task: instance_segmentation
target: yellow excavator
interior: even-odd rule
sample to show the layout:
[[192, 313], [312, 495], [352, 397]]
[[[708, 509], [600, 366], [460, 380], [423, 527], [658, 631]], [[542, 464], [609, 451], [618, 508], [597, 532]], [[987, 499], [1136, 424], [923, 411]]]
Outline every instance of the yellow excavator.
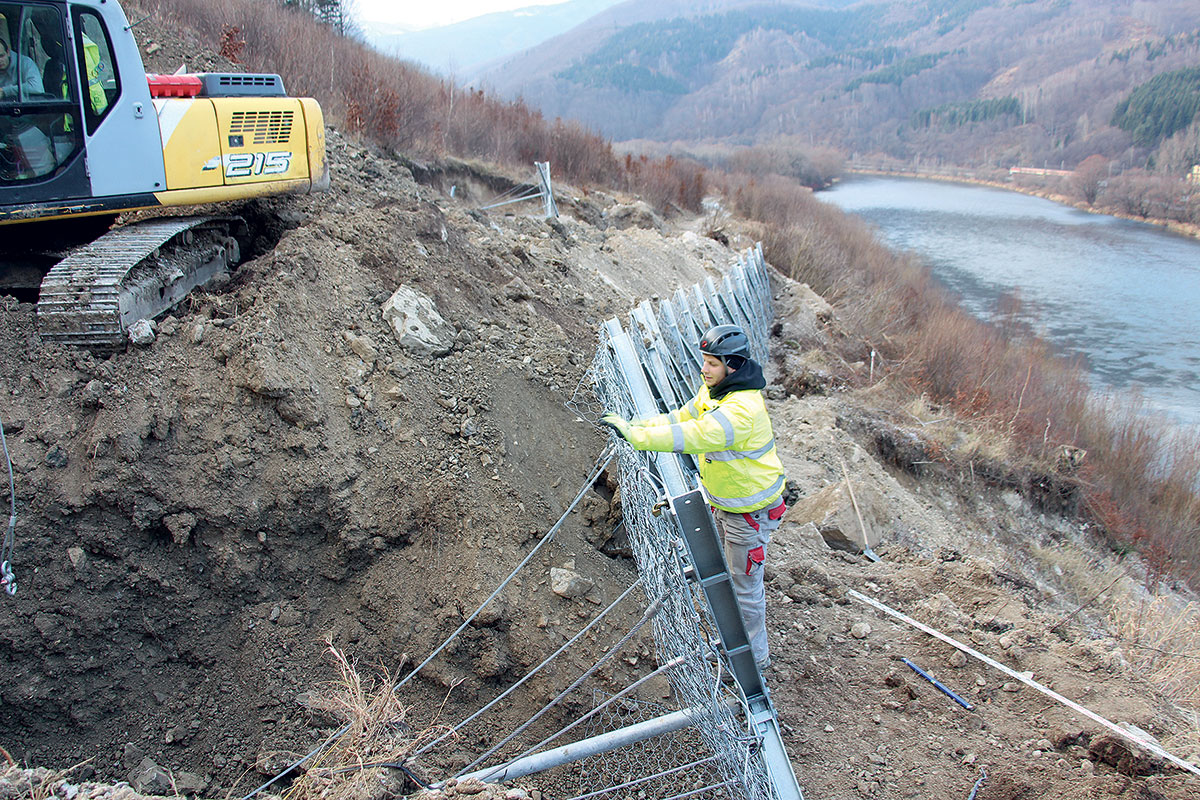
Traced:
[[134, 321], [160, 315], [201, 284], [224, 273], [241, 259], [236, 216], [163, 216], [108, 229], [118, 214], [135, 210], [190, 207], [288, 193], [324, 192], [329, 185], [322, 111], [314, 99], [287, 97], [279, 75], [228, 73], [147, 75], [129, 22], [117, 0], [0, 0], [0, 294], [36, 290], [38, 327], [42, 337], [97, 349], [121, 348]]

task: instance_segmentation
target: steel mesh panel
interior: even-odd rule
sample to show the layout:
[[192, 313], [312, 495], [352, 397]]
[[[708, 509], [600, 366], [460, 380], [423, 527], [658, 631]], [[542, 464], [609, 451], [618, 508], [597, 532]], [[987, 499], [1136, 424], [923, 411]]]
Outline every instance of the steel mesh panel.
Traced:
[[[682, 544], [674, 517], [664, 507], [666, 491], [649, 456], [624, 445], [618, 449], [621, 513], [649, 603], [661, 598], [662, 606], [653, 622], [659, 664], [681, 659], [682, 663], [668, 674], [673, 694], [672, 710], [691, 708], [702, 712], [698, 725], [672, 737], [692, 744], [682, 747], [663, 743], [666, 736], [589, 758], [587, 773], [602, 776], [609, 786], [621, 783], [616, 777], [630, 774], [657, 775], [697, 759], [700, 751], [711, 755], [712, 761], [702, 768], [670, 773], [656, 789], [639, 786], [626, 796], [634, 796], [671, 797], [717, 783], [727, 785], [688, 796], [726, 795], [737, 798], [774, 798], [774, 789], [757, 754], [757, 741], [747, 726], [745, 708], [731, 707], [726, 701], [737, 692], [736, 684], [722, 682], [720, 663], [705, 657], [715, 653], [715, 624], [702, 593], [685, 577], [681, 560]], [[582, 383], [568, 405], [582, 418], [594, 422], [608, 409], [627, 417], [634, 416], [634, 404], [627, 377], [604, 340], [586, 377], [592, 392]], [[655, 343], [658, 354], [676, 363], [686, 355], [679, 351], [679, 343], [694, 342], [692, 311], [686, 304], [687, 292], [676, 292], [671, 312], [657, 315], [662, 338]], [[755, 352], [766, 353], [765, 324], [746, 329]], [[640, 359], [646, 359], [645, 329], [634, 333], [635, 351]], [[741, 299], [756, 308], [770, 307], [770, 296]], [[688, 332], [669, 329], [672, 318], [684, 319]], [[630, 714], [645, 712], [623, 701], [615, 705]], [[672, 365], [681, 371], [692, 369], [686, 362]], [[716, 773], [720, 780], [695, 785]], [[747, 281], [742, 284], [747, 291], [758, 291]], [[581, 785], [581, 794], [598, 790]], [[766, 286], [765, 272], [757, 286]], [[698, 286], [688, 291], [698, 297]]]

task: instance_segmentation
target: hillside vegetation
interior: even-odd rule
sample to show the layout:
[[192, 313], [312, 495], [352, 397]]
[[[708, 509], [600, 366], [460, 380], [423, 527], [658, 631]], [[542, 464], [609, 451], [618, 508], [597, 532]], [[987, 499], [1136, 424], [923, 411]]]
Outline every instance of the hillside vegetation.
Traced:
[[[544, 44], [491, 70], [482, 81], [553, 116], [570, 116], [618, 139], [750, 144], [795, 134], [851, 154], [983, 168], [1029, 165], [1071, 168], [1097, 153], [1125, 168], [1144, 167], [1161, 141], [1187, 126], [1195, 112], [1182, 83], [1200, 60], [1200, 5], [1182, 0], [1145, 3], [1106, 0], [930, 0], [859, 3], [842, 8], [812, 8], [800, 0], [767, 5], [748, 2], [721, 12], [685, 16], [663, 5], [662, 18], [623, 25], [611, 18]], [[661, 6], [653, 0], [636, 0], [621, 8], [648, 15]], [[1153, 96], [1167, 102], [1147, 107]], [[1142, 122], [1148, 109], [1156, 121]]]
[[1114, 113], [1112, 124], [1132, 134], [1135, 144], [1143, 146], [1155, 145], [1189, 126], [1200, 111], [1200, 67], [1192, 67], [1158, 75], [1135, 89], [1128, 98], [1119, 103]]

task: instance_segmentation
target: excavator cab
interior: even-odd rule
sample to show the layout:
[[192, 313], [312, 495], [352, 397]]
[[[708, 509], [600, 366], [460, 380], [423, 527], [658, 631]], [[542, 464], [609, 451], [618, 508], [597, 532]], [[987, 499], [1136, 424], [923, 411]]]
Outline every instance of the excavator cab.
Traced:
[[101, 195], [150, 193], [166, 187], [162, 167], [130, 155], [152, 153], [162, 147], [140, 56], [123, 14], [115, 3], [29, 0], [0, 3], [0, 85], [0, 205], [51, 204]]
[[90, 193], [83, 161], [85, 133], [98, 127], [119, 91], [110, 41], [103, 21], [93, 9], [77, 8], [72, 18], [65, 3], [0, 2], [0, 186], [17, 190], [14, 195], [25, 200], [84, 197]]

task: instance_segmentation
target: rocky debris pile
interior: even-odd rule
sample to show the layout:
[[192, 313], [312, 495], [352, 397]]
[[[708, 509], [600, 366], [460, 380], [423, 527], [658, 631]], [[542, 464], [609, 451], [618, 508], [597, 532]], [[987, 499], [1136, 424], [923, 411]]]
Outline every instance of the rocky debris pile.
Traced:
[[[643, 297], [692, 283], [732, 260], [734, 252], [685, 229], [609, 228], [603, 212], [618, 200], [595, 193], [563, 199], [564, 218], [550, 222], [520, 213], [485, 215], [437, 190], [436, 164], [419, 184], [402, 158], [357, 146], [331, 130], [329, 140], [333, 186], [326, 196], [263, 201], [243, 210], [274, 237], [223, 286], [194, 295], [154, 326], [154, 338], [107, 358], [39, 341], [33, 307], [9, 301], [0, 306], [4, 426], [17, 483], [19, 600], [0, 627], [13, 667], [0, 677], [0, 741], [32, 763], [77, 763], [101, 754], [82, 775], [123, 781], [140, 768], [145, 791], [159, 791], [162, 774], [197, 776], [200, 785], [230, 787], [269, 750], [307, 749], [320, 725], [296, 700], [325, 677], [324, 640], [329, 638], [365, 662], [395, 663], [407, 654], [428, 653], [557, 517], [596, 457], [604, 439], [564, 407], [590, 363], [599, 325]], [[562, 532], [541, 570], [520, 583], [521, 611], [511, 608], [471, 631], [471, 642], [433, 667], [427, 685], [461, 686], [450, 704], [469, 703], [476, 686], [537, 662], [578, 615], [629, 582], [627, 561], [597, 551], [588, 538], [611, 537], [611, 506], [603, 497], [582, 523]], [[132, 685], [148, 702], [125, 702]], [[249, 703], [238, 699], [247, 685], [257, 687]], [[636, 670], [623, 662], [611, 680]]]
[[70, 780], [71, 769], [66, 774], [42, 768], [20, 768], [12, 764], [0, 771], [0, 798], [15, 800], [19, 798], [39, 798], [43, 800], [149, 800], [195, 794], [204, 788], [203, 783], [172, 782], [172, 777], [150, 763], [144, 773], [156, 772], [155, 776], [142, 783], [128, 783], [106, 784], [91, 782], [78, 782]]

